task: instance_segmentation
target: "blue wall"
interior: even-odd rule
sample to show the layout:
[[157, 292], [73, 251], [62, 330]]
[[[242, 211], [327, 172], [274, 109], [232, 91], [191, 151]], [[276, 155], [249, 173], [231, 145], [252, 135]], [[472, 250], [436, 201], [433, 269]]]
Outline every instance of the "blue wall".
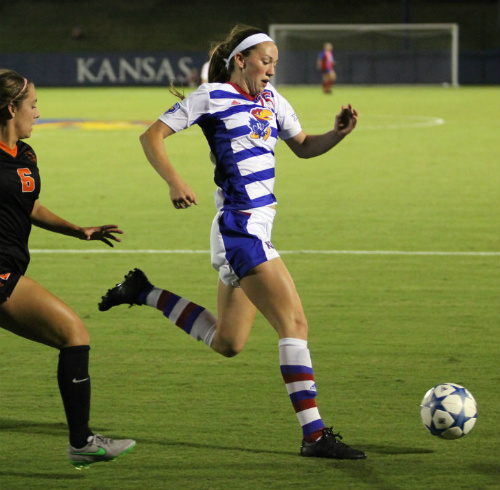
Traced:
[[[199, 72], [207, 56], [205, 52], [143, 52], [137, 53], [25, 54], [0, 54], [0, 67], [14, 69], [40, 86], [163, 86], [173, 84], [178, 86], [197, 85]], [[405, 64], [389, 55], [376, 70], [370, 68], [370, 62], [356, 59], [356, 53], [352, 53], [354, 62], [345, 61], [338, 64], [338, 83], [376, 84], [381, 83], [422, 83], [427, 81], [409, 77], [416, 63], [409, 62]], [[459, 84], [500, 84], [500, 51], [480, 52], [463, 50], [460, 54], [459, 71]], [[315, 53], [307, 53], [303, 62], [297, 63], [298, 55], [294, 54], [292, 62], [288, 64], [284, 55], [279, 68], [289, 70], [292, 82], [301, 84], [320, 83], [320, 75], [315, 69]], [[431, 79], [428, 83], [440, 83], [441, 68], [435, 70], [436, 80]], [[303, 70], [306, 65], [311, 65], [311, 70]]]
[[206, 60], [207, 53], [189, 52], [150, 52], [146, 53], [101, 53], [63, 54], [59, 53], [27, 54], [0, 54], [0, 67], [14, 69], [34, 82], [38, 86], [132, 86], [136, 85], [159, 86], [169, 85], [172, 81], [175, 85], [188, 85], [192, 79], [197, 77], [202, 65]]

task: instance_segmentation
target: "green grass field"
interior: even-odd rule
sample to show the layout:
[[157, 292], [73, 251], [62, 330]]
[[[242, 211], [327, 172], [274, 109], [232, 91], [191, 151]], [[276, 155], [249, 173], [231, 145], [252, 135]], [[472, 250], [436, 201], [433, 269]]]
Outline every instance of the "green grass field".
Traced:
[[[113, 437], [134, 437], [138, 445], [132, 453], [110, 464], [95, 465], [86, 472], [75, 472], [66, 460], [67, 433], [56, 378], [57, 352], [0, 331], [0, 353], [0, 488], [4, 490], [89, 489], [289, 490], [294, 488], [360, 490], [499, 489], [500, 417], [499, 399], [500, 175], [498, 145], [500, 101], [497, 88], [338, 87], [332, 97], [322, 95], [319, 88], [282, 88], [308, 133], [327, 131], [341, 105], [350, 102], [360, 111], [359, 126], [336, 150], [313, 160], [299, 161], [282, 142], [278, 147], [277, 194], [280, 204], [272, 238], [296, 280], [310, 323], [310, 345], [318, 389], [318, 404], [324, 421], [343, 434], [346, 442], [367, 452], [368, 460], [347, 462], [299, 458], [301, 431], [280, 377], [276, 334], [259, 316], [246, 349], [234, 359], [222, 359], [172, 326], [157, 311], [144, 307], [121, 307], [102, 314], [96, 308], [102, 294], [134, 266], [144, 269], [152, 280], [215, 311], [216, 276], [208, 256], [210, 224], [214, 214], [212, 170], [205, 141], [197, 126], [167, 141], [171, 159], [199, 197], [198, 207], [178, 212], [169, 203], [167, 187], [147, 164], [137, 139], [144, 126], [95, 125], [85, 129], [38, 126], [29, 141], [37, 152], [43, 180], [41, 202], [58, 214], [81, 225], [116, 223], [124, 229], [123, 242], [111, 250], [97, 242], [87, 243], [34, 229], [31, 240], [32, 260], [28, 273], [71, 305], [85, 321], [92, 337], [91, 368], [93, 388], [92, 429]], [[175, 101], [165, 88], [95, 89], [38, 89], [41, 118], [76, 118], [103, 121], [152, 121]], [[463, 384], [472, 391], [479, 405], [478, 423], [470, 435], [454, 442], [432, 438], [420, 422], [419, 403], [429, 387], [447, 381]]]

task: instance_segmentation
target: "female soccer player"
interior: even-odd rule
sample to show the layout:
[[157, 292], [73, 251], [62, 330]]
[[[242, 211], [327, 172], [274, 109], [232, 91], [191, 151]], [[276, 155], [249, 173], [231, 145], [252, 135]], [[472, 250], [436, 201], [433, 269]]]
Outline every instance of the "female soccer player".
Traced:
[[331, 43], [324, 43], [323, 51], [319, 54], [317, 62], [318, 69], [322, 72], [322, 86], [324, 94], [331, 94], [331, 88], [336, 81], [337, 77], [334, 69], [335, 63], [334, 58], [332, 53], [333, 47]]
[[309, 135], [304, 132], [291, 106], [270, 83], [278, 60], [278, 49], [270, 37], [258, 29], [236, 26], [225, 41], [217, 46], [210, 62], [209, 81], [165, 112], [141, 137], [146, 158], [170, 187], [170, 199], [176, 209], [185, 209], [198, 202], [196, 195], [177, 173], [166, 154], [164, 139], [196, 123], [201, 127], [209, 144], [215, 171], [217, 213], [212, 226], [211, 243], [212, 263], [219, 273], [217, 318], [204, 308], [169, 291], [153, 287], [142, 271], [135, 269], [128, 274], [123, 282], [108, 291], [99, 306], [102, 312], [119, 304], [145, 304], [161, 310], [165, 316], [194, 338], [203, 341], [216, 352], [228, 357], [234, 356], [242, 350], [249, 336], [258, 309], [278, 333], [281, 373], [303, 431], [301, 455], [342, 459], [362, 459], [365, 454], [342, 443], [339, 436], [323, 423], [315, 401], [316, 389], [310, 356], [307, 344], [308, 326], [301, 302], [290, 274], [271, 241], [271, 233], [277, 200], [273, 193], [275, 170], [274, 150], [279, 135], [300, 158], [308, 158], [323, 154], [332, 148], [354, 129], [358, 114], [349, 104], [335, 118], [334, 129], [322, 135]]
[[60, 350], [57, 377], [69, 428], [69, 443], [68, 452], [70, 461], [78, 470], [92, 463], [112, 460], [136, 446], [133, 440], [112, 440], [92, 432], [88, 425], [90, 412], [89, 335], [82, 321], [71, 308], [35, 281], [25, 276], [30, 258], [28, 242], [32, 224], [51, 231], [85, 240], [100, 240], [113, 247], [109, 240], [120, 241], [114, 234], [122, 234], [121, 230], [115, 225], [80, 227], [70, 223], [54, 214], [40, 203], [40, 179], [36, 155], [33, 149], [22, 140], [30, 137], [33, 127], [39, 115], [35, 85], [12, 70], [0, 69], [0, 306], [0, 327], [28, 339], [56, 348]]

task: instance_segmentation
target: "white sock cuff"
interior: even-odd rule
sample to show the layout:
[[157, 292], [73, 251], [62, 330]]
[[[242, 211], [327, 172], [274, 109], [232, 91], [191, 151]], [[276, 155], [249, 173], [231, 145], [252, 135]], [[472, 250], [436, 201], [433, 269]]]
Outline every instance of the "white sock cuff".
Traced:
[[281, 347], [287, 347], [289, 346], [307, 348], [308, 344], [308, 341], [303, 339], [293, 338], [283, 338], [279, 340], [278, 346]]
[[279, 340], [279, 355], [280, 365], [297, 365], [306, 366], [312, 368], [312, 363], [306, 340], [293, 338], [285, 338]]

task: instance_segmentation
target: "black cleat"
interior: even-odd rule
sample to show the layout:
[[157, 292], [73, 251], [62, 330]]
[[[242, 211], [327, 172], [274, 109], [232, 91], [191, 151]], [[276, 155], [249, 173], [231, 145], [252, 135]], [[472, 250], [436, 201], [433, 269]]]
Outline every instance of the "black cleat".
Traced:
[[124, 281], [118, 284], [113, 288], [108, 290], [106, 294], [102, 297], [102, 301], [99, 303], [98, 307], [100, 311], [106, 311], [115, 306], [123, 304], [128, 304], [131, 306], [135, 304], [140, 305], [143, 303], [138, 302], [138, 298], [141, 293], [147, 290], [151, 290], [154, 286], [149, 281], [145, 274], [141, 270], [136, 268], [128, 273], [125, 277]]
[[300, 452], [301, 456], [308, 457], [314, 457], [338, 459], [365, 459], [366, 457], [365, 453], [359, 450], [350, 447], [339, 440], [343, 438], [338, 434], [333, 434], [332, 428], [325, 428], [323, 430], [323, 436], [317, 441], [310, 443], [303, 440], [302, 443]]

